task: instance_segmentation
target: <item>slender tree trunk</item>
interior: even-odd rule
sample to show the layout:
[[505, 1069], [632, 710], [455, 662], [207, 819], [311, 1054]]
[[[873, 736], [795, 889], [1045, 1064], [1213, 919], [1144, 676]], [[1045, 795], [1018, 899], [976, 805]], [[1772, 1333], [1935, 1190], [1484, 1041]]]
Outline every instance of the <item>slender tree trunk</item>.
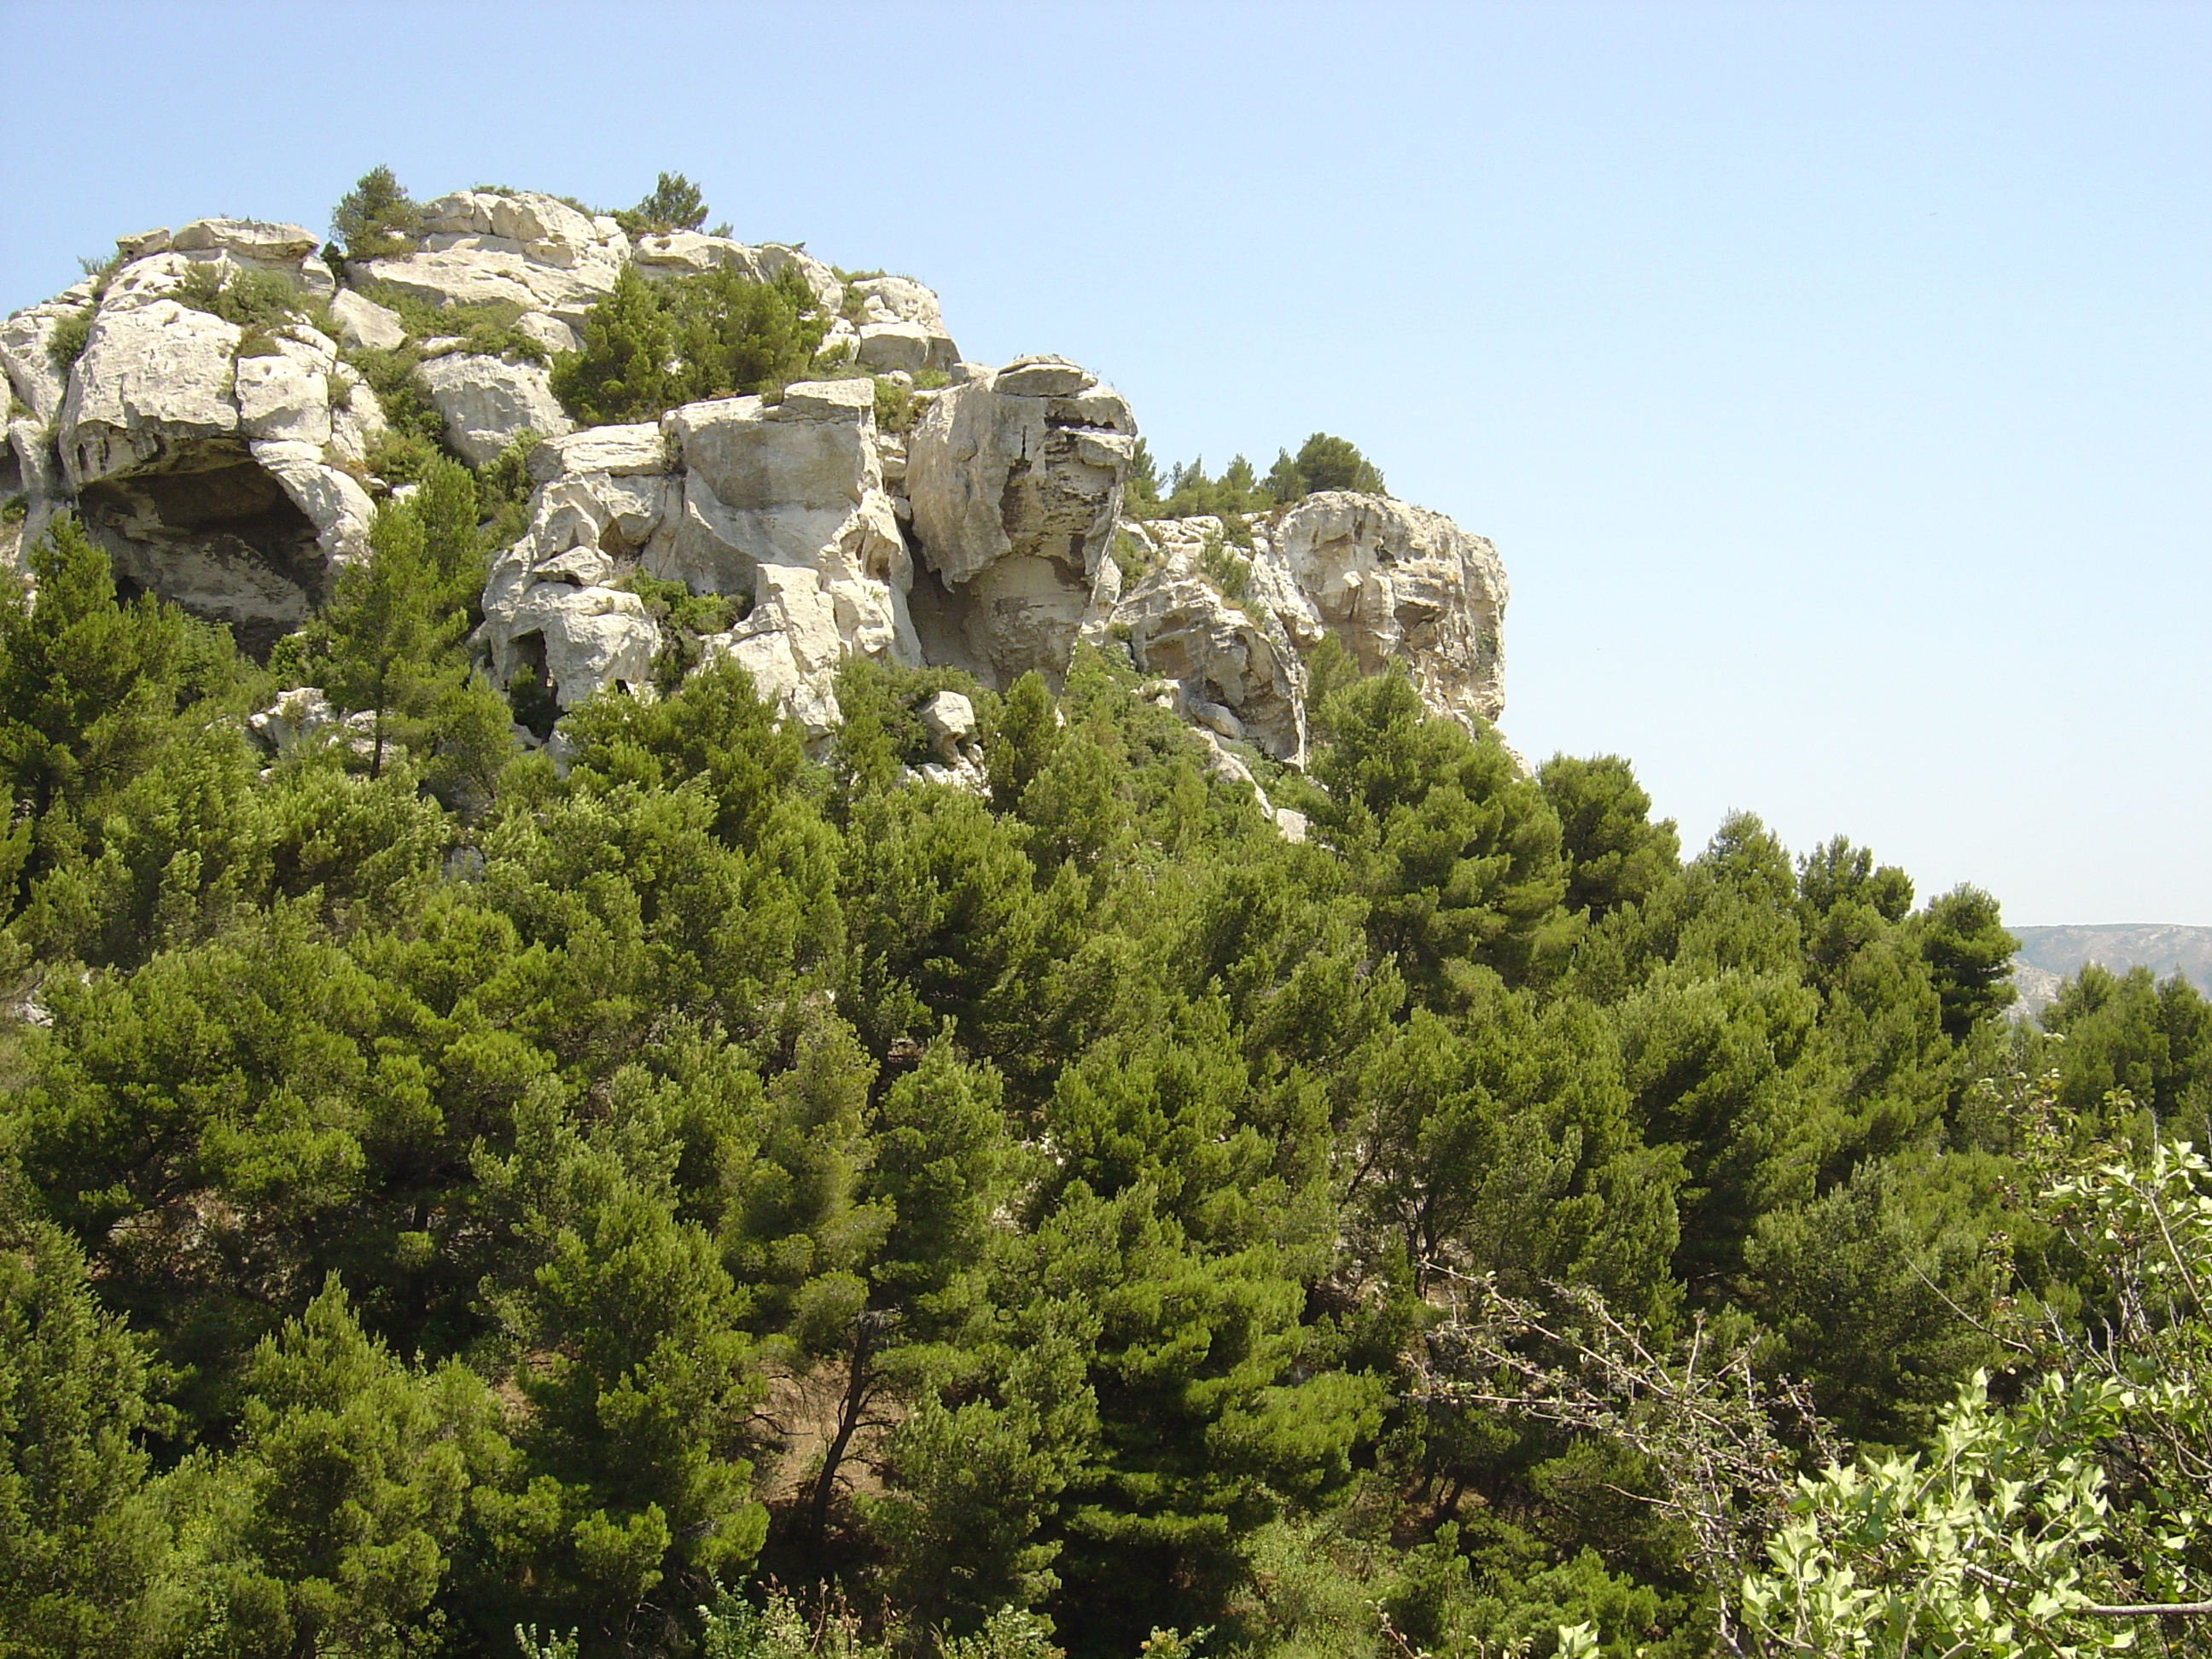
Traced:
[[872, 1390], [875, 1378], [871, 1363], [882, 1316], [874, 1310], [864, 1310], [856, 1320], [847, 1387], [840, 1407], [836, 1431], [826, 1449], [810, 1503], [808, 1536], [810, 1551], [818, 1563], [826, 1542], [828, 1514], [837, 1474]]

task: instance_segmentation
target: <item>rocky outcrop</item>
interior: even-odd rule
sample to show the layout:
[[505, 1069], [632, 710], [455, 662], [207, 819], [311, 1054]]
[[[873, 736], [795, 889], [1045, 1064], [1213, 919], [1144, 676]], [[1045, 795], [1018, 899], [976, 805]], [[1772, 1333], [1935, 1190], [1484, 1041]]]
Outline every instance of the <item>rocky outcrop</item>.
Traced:
[[1505, 575], [1490, 542], [1462, 532], [1445, 516], [1383, 497], [1328, 491], [1236, 526], [1242, 544], [1217, 517], [1122, 525], [1119, 546], [1128, 566], [1111, 599], [1086, 619], [1086, 638], [1124, 642], [1138, 671], [1177, 684], [1195, 720], [1228, 738], [1246, 738], [1279, 759], [1303, 761], [1306, 732], [1304, 659], [1324, 636], [1334, 635], [1365, 672], [1401, 662], [1431, 709], [1467, 720], [1494, 720], [1503, 708], [1500, 625], [1507, 595]]
[[67, 392], [66, 378], [52, 360], [53, 337], [65, 321], [80, 314], [93, 302], [88, 282], [51, 301], [21, 310], [0, 323], [0, 370], [4, 370], [13, 398], [27, 407], [33, 419], [42, 423], [54, 420]]
[[[1492, 544], [1462, 530], [1447, 516], [1395, 500], [1327, 491], [1298, 502], [1267, 527], [1268, 558], [1254, 560], [1255, 587], [1299, 640], [1324, 632], [1338, 636], [1365, 673], [1377, 672], [1392, 662], [1403, 663], [1430, 708], [1459, 717], [1495, 720], [1503, 709], [1502, 618], [1509, 594], [1505, 574]], [[1272, 580], [1279, 567], [1288, 588]]]
[[495, 677], [504, 683], [527, 664], [539, 665], [565, 708], [610, 682], [643, 684], [659, 639], [638, 599], [621, 586], [636, 573], [727, 599], [737, 616], [731, 628], [706, 638], [708, 653], [736, 658], [763, 690], [817, 732], [837, 719], [831, 681], [842, 658], [856, 653], [917, 664], [921, 659], [904, 605], [912, 568], [877, 459], [872, 383], [850, 380], [795, 384], [775, 405], [750, 397], [685, 405], [653, 423], [596, 428], [541, 444], [530, 459], [538, 485], [530, 534], [503, 556], [486, 591], [482, 639]]
[[[1127, 662], [1153, 698], [1199, 731], [1217, 774], [1252, 782], [1252, 751], [1302, 764], [1308, 740], [1308, 659], [1333, 636], [1364, 671], [1402, 663], [1431, 708], [1474, 722], [1499, 714], [1505, 580], [1493, 548], [1441, 515], [1382, 497], [1330, 492], [1251, 517], [1133, 522], [1121, 513], [1137, 430], [1126, 401], [1085, 368], [1058, 356], [1024, 356], [997, 368], [962, 362], [933, 292], [905, 276], [841, 277], [800, 247], [680, 232], [631, 240], [614, 220], [533, 192], [466, 191], [427, 203], [419, 249], [349, 267], [348, 278], [437, 307], [496, 301], [548, 355], [576, 349], [584, 315], [627, 266], [654, 280], [715, 270], [802, 282], [832, 323], [823, 372], [854, 375], [672, 409], [655, 421], [572, 431], [544, 366], [470, 352], [463, 335], [414, 340], [400, 313], [335, 281], [303, 228], [217, 218], [121, 239], [118, 264], [0, 323], [0, 362], [18, 405], [0, 451], [0, 494], [25, 498], [0, 529], [0, 556], [60, 509], [79, 512], [128, 582], [230, 623], [254, 647], [295, 626], [325, 592], [333, 564], [362, 554], [379, 483], [366, 466], [383, 414], [347, 354], [407, 350], [456, 453], [481, 466], [531, 431], [528, 529], [494, 562], [476, 646], [501, 684], [532, 674], [563, 708], [609, 688], [645, 696], [666, 668], [668, 585], [720, 599], [725, 621], [700, 641], [706, 657], [732, 659], [813, 737], [836, 725], [835, 675], [847, 656], [960, 666], [997, 690], [1033, 669], [1056, 681], [1079, 641]], [[244, 329], [204, 309], [214, 277], [278, 272], [302, 295], [297, 321]], [[921, 775], [981, 788], [973, 707], [945, 692], [923, 712], [937, 753]], [[278, 747], [328, 715], [295, 699], [261, 723]], [[879, 429], [873, 374], [898, 385], [901, 432]], [[57, 365], [54, 342], [85, 329], [74, 365]]]
[[[362, 552], [372, 508], [367, 492], [349, 472], [383, 422], [374, 398], [326, 337], [303, 324], [256, 334], [171, 297], [193, 264], [284, 270], [301, 280], [313, 241], [296, 228], [245, 221], [198, 221], [114, 273], [101, 293], [53, 420], [58, 476], [42, 472], [33, 516], [73, 507], [128, 581], [231, 626], [251, 647], [261, 647], [298, 624], [325, 593], [331, 564]], [[139, 244], [160, 243], [167, 233], [149, 233]]]
[[1026, 357], [954, 386], [934, 398], [908, 442], [904, 480], [916, 540], [928, 580], [912, 605], [917, 630], [928, 660], [957, 663], [996, 685], [1032, 667], [1062, 672], [1089, 609], [1114, 529], [1136, 434], [1126, 402], [1088, 371], [1057, 357]]

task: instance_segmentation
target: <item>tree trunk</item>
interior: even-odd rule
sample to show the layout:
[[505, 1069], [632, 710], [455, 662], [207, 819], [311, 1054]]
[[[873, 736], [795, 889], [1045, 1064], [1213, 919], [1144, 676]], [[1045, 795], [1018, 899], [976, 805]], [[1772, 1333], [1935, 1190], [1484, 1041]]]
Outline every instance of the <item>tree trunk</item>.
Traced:
[[864, 1310], [856, 1320], [847, 1387], [839, 1410], [837, 1428], [825, 1451], [809, 1505], [808, 1539], [810, 1552], [818, 1563], [823, 1554], [826, 1540], [828, 1514], [837, 1474], [877, 1380], [870, 1364], [883, 1316], [873, 1310]]

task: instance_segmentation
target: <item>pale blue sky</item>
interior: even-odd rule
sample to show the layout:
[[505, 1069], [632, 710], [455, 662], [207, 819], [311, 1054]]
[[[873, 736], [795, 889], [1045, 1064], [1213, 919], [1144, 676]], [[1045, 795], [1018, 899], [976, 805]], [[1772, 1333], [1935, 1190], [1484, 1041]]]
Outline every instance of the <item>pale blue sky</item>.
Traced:
[[969, 356], [1060, 350], [1118, 384], [1160, 456], [1267, 459], [1318, 428], [1353, 438], [1402, 494], [1496, 539], [1512, 579], [1505, 732], [1526, 754], [1624, 752], [1694, 848], [1731, 806], [1757, 810], [1799, 849], [1841, 831], [1911, 871], [1923, 896], [1969, 878], [1996, 891], [2014, 922], [2212, 921], [2212, 313], [2207, 313], [2212, 6], [1978, 4], [959, 5], [55, 5], [8, 0], [0, 100], [0, 308], [43, 298], [119, 233], [217, 212], [325, 223], [331, 203], [369, 165], [388, 161], [418, 196], [492, 181], [628, 204], [664, 168], [686, 171], [743, 237], [796, 239], [836, 263], [908, 270], [934, 286]]

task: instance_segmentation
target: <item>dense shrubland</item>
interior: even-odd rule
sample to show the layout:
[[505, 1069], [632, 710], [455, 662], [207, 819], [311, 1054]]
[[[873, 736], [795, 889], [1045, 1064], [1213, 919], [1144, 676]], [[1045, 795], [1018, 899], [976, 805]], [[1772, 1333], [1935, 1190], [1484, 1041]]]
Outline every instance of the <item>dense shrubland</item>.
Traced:
[[[513, 535], [525, 483], [519, 450], [472, 473], [400, 409], [409, 478], [318, 617], [257, 667], [220, 631], [115, 588], [103, 556], [66, 520], [33, 550], [35, 592], [0, 597], [0, 1655], [507, 1655], [1396, 1656], [2203, 1652], [2212, 1174], [2175, 1143], [2212, 1136], [2212, 1007], [2184, 981], [2085, 969], [2033, 1029], [2014, 1028], [1998, 906], [1971, 886], [1918, 902], [1908, 876], [1841, 837], [1794, 857], [1754, 817], [1734, 815], [1689, 859], [1621, 759], [1557, 757], [1525, 777], [1496, 737], [1427, 717], [1409, 683], [1316, 651], [1311, 770], [1270, 783], [1313, 830], [1292, 845], [1114, 658], [1082, 651], [1060, 687], [848, 664], [837, 735], [814, 757], [727, 663], [699, 667], [696, 636], [729, 617], [647, 581], [666, 641], [657, 701], [605, 696], [566, 717], [569, 770], [510, 743], [509, 716], [550, 725], [471, 677], [465, 649], [489, 550]], [[786, 374], [815, 324], [786, 287], [626, 287], [565, 373], [607, 417]], [[1138, 469], [1146, 511], [1236, 513], [1381, 479], [1349, 444], [1319, 434], [1272, 471]], [[968, 693], [983, 720], [986, 793], [916, 783], [930, 695]], [[245, 736], [245, 716], [301, 680], [365, 716], [270, 759]], [[404, 191], [372, 174], [338, 227], [350, 246], [411, 234]], [[679, 176], [635, 210], [657, 227], [704, 216]]]
[[[1518, 773], [1496, 739], [1425, 717], [1407, 683], [1327, 662], [1304, 846], [1210, 776], [1185, 732], [1087, 653], [1055, 695], [968, 688], [985, 713], [988, 799], [900, 781], [927, 749], [914, 709], [950, 672], [853, 664], [839, 689], [850, 715], [820, 760], [725, 665], [691, 676], [656, 704], [603, 699], [568, 717], [573, 769], [510, 750], [504, 709], [460, 665], [483, 551], [473, 482], [462, 468], [385, 511], [374, 552], [282, 663], [377, 714], [365, 741], [309, 744], [268, 768], [239, 728], [273, 683], [217, 633], [145, 599], [120, 602], [98, 554], [65, 523], [40, 551], [36, 597], [0, 611], [0, 744], [15, 805], [0, 946], [23, 1008], [7, 1028], [0, 1121], [0, 1625], [33, 1653], [799, 1652], [819, 1638], [902, 1651], [1433, 1654], [1842, 1650], [1850, 1585], [1904, 1581], [1925, 1563], [1868, 1540], [1869, 1491], [2012, 1583], [2083, 1585], [2077, 1601], [2182, 1600], [2204, 1558], [2176, 1497], [2205, 1448], [2200, 1402], [2203, 1173], [2154, 1152], [2212, 1107], [2212, 1011], [2184, 983], [2086, 971], [2033, 1033], [2002, 1017], [2008, 939], [1971, 888], [1916, 906], [1905, 875], [1840, 839], [1794, 860], [1754, 818], [1735, 817], [1686, 863], [1623, 762]], [[1697, 1447], [1666, 1437], [1705, 1395], [1671, 1354], [1740, 1356], [1729, 1433], [1772, 1446], [1771, 1489], [1740, 1493], [1736, 1560], [1796, 1565], [1720, 1585], [1678, 1504]], [[1588, 1382], [1574, 1355], [1629, 1332], [1689, 1403], [1613, 1431], [1527, 1407], [1465, 1334], [1485, 1318], [1508, 1352]], [[1875, 1461], [1861, 1482], [1818, 1487], [1778, 1534], [1791, 1462], [1830, 1443], [1759, 1403], [1786, 1381]], [[2051, 1546], [2026, 1565], [2004, 1555], [2008, 1479]], [[2063, 1585], [2036, 1628], [2188, 1628], [2068, 1613]], [[2108, 1194], [2134, 1190], [2126, 1262], [2096, 1224]], [[1915, 1617], [1972, 1624], [1972, 1597], [1922, 1595]]]

